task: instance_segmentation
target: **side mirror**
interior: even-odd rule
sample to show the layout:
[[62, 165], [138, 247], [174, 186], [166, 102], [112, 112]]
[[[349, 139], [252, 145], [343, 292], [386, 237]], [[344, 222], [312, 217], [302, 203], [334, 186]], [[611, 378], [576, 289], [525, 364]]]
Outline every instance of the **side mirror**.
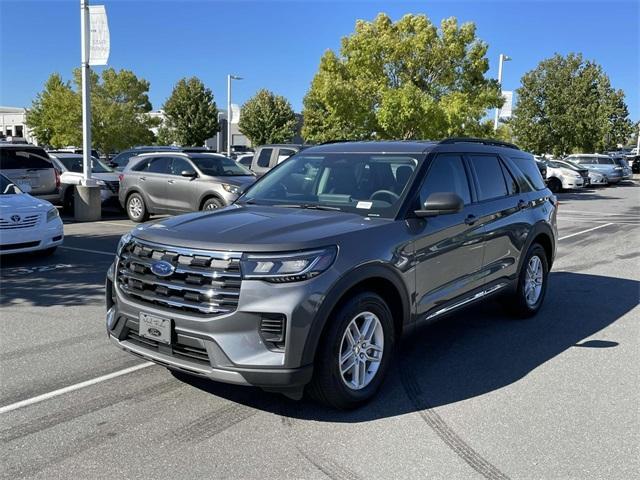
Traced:
[[428, 217], [449, 214], [459, 213], [464, 207], [464, 203], [461, 197], [455, 193], [451, 192], [434, 192], [427, 198], [422, 208], [414, 212], [417, 217]]
[[183, 170], [180, 175], [183, 177], [193, 178], [197, 177], [197, 173], [193, 170]]

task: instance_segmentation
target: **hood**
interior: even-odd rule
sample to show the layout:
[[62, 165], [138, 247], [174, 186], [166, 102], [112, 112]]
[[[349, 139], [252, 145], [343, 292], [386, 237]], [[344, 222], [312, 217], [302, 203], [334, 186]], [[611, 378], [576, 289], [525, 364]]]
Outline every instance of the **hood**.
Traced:
[[388, 225], [391, 220], [363, 217], [357, 214], [333, 211], [324, 211], [277, 207], [232, 205], [223, 209], [210, 212], [199, 212], [172, 217], [153, 224], [140, 226], [132, 232], [135, 237], [155, 243], [199, 249], [237, 251], [281, 251], [305, 249], [335, 244], [339, 236], [381, 225]]
[[4, 213], [13, 212], [19, 212], [49, 209], [53, 205], [47, 201], [35, 198], [28, 194], [22, 194], [0, 195], [0, 212]]

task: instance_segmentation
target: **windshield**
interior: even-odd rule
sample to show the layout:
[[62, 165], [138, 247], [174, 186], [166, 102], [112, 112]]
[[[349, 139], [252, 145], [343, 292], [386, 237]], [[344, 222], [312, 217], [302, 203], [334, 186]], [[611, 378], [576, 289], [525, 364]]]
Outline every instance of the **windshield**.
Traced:
[[[82, 157], [57, 157], [67, 170], [72, 172], [79, 173], [83, 173], [83, 161]], [[109, 173], [114, 171], [101, 161], [95, 158], [92, 158], [92, 173]]]
[[355, 154], [333, 153], [316, 155], [300, 153], [291, 157], [252, 186], [240, 199], [240, 203], [252, 203], [297, 208], [316, 208], [346, 211], [368, 216], [394, 218], [401, 203], [401, 199], [419, 162], [416, 156], [405, 154]]
[[194, 156], [190, 159], [203, 174], [213, 176], [242, 176], [253, 175], [253, 173], [233, 160], [229, 158], [217, 155], [216, 156], [210, 155], [206, 156]]
[[12, 188], [8, 188], [14, 183], [5, 176], [0, 174], [0, 194], [5, 195], [14, 194], [16, 193], [14, 189]]

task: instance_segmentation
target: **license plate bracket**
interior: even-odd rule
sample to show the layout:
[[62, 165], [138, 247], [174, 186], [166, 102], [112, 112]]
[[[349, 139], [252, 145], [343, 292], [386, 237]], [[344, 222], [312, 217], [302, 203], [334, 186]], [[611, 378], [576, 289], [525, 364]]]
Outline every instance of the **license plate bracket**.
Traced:
[[171, 344], [172, 323], [171, 319], [161, 317], [140, 312], [139, 315], [139, 336], [167, 344]]

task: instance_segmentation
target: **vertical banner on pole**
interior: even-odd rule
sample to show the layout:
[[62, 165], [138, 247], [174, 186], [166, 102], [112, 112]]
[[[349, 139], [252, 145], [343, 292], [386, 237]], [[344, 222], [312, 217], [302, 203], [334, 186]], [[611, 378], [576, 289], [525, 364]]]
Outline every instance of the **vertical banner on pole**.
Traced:
[[87, 8], [89, 8], [90, 40], [89, 65], [107, 65], [110, 50], [110, 37], [106, 12], [104, 5], [92, 5]]

